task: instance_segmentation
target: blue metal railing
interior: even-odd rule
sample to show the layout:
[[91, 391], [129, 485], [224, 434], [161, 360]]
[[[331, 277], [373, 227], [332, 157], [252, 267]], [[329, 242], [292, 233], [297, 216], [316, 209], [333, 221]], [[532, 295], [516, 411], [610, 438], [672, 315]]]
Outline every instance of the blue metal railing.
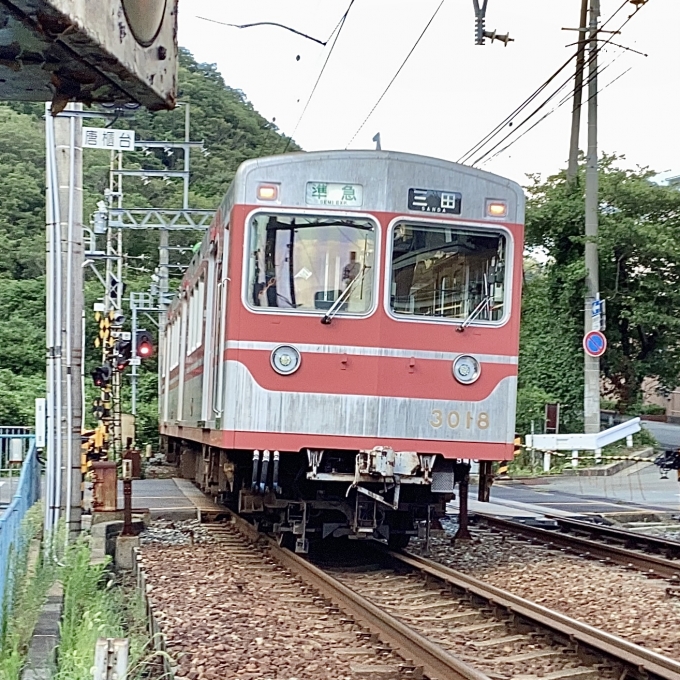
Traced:
[[0, 426], [0, 469], [7, 469], [10, 465], [13, 454], [20, 453], [21, 460], [25, 459], [33, 440], [34, 436], [32, 432], [33, 428], [25, 427], [16, 427]]
[[6, 607], [5, 600], [13, 585], [13, 579], [15, 575], [11, 573], [12, 555], [16, 554], [21, 545], [21, 525], [27, 511], [39, 499], [41, 486], [40, 467], [34, 441], [31, 440], [28, 455], [24, 458], [17, 488], [8, 506], [4, 509], [0, 509], [0, 626]]

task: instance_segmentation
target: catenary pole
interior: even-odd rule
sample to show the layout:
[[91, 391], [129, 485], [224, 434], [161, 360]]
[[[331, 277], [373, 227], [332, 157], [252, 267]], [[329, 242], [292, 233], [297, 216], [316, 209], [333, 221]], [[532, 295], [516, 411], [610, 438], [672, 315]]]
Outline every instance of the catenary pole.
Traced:
[[82, 265], [83, 261], [82, 217], [83, 211], [82, 162], [82, 104], [71, 104], [54, 121], [54, 141], [58, 181], [61, 245], [62, 274], [61, 291], [63, 306], [60, 320], [62, 343], [62, 407], [61, 428], [62, 450], [65, 454], [62, 458], [61, 489], [61, 514], [65, 519], [68, 540], [75, 540], [81, 529], [81, 507], [82, 479], [80, 453], [81, 449], [81, 415], [82, 401], [80, 376], [82, 359], [82, 311], [84, 306]]
[[[586, 285], [584, 317], [585, 332], [592, 330], [592, 304], [597, 297], [599, 288], [599, 269], [597, 243], [598, 227], [598, 174], [597, 119], [597, 32], [600, 9], [600, 0], [590, 0], [589, 31], [589, 74], [588, 97], [588, 142], [586, 176], [585, 221], [585, 251]], [[591, 357], [584, 351], [584, 433], [594, 433], [600, 431], [600, 365], [599, 358]]]

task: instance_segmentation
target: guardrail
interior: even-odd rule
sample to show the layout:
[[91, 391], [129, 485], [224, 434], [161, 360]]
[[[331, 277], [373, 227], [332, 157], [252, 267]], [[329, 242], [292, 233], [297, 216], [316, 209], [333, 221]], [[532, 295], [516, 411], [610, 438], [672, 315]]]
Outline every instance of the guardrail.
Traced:
[[[0, 625], [4, 624], [2, 618], [5, 612], [5, 598], [7, 594], [11, 590], [14, 576], [11, 572], [12, 556], [16, 553], [22, 539], [20, 531], [22, 522], [28, 510], [38, 499], [40, 495], [40, 466], [34, 441], [31, 439], [29, 449], [22, 466], [18, 484], [7, 508], [0, 508]], [[8, 437], [16, 436], [12, 432]], [[0, 441], [4, 438], [0, 433]]]

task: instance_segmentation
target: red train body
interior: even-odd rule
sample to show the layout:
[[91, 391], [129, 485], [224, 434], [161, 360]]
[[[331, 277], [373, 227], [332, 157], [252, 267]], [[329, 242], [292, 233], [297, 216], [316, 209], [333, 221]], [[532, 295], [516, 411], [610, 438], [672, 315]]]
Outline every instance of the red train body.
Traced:
[[402, 544], [413, 530], [413, 521], [430, 505], [442, 508], [467, 461], [510, 459], [513, 449], [522, 266], [524, 195], [517, 183], [453, 163], [399, 153], [346, 151], [297, 154], [248, 161], [241, 166], [169, 310], [162, 349], [161, 433], [185, 475], [284, 536], [297, 536], [297, 549], [306, 550], [307, 534], [370, 536]]

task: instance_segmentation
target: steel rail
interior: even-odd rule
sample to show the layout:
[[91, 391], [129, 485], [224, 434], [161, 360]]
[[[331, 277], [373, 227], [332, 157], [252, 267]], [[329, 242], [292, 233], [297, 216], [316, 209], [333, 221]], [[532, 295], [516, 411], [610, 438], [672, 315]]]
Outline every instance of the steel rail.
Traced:
[[400, 562], [501, 607], [506, 610], [569, 639], [574, 640], [598, 652], [636, 669], [640, 669], [654, 677], [666, 680], [680, 680], [680, 662], [674, 660], [554, 611], [440, 564], [407, 552], [402, 553], [387, 553], [394, 559]]
[[294, 553], [280, 547], [274, 540], [259, 533], [255, 527], [242, 518], [230, 512], [233, 523], [239, 531], [252, 540], [267, 547], [271, 556], [280, 564], [299, 576], [318, 591], [324, 597], [338, 605], [344, 613], [353, 617], [356, 621], [376, 635], [397, 653], [417, 666], [421, 667], [427, 676], [444, 680], [491, 680], [487, 675], [469, 666], [449, 653], [318, 568]]
[[642, 545], [666, 555], [667, 558], [680, 557], [680, 541], [641, 534], [637, 532], [575, 519], [558, 517], [546, 515], [546, 518], [556, 522], [560, 528], [569, 531], [586, 533], [593, 537], [611, 538], [625, 543], [626, 547], [633, 547], [637, 545]]
[[[680, 662], [674, 660], [537, 604], [428, 559], [409, 553], [384, 552], [392, 559], [484, 600], [561, 637], [581, 644], [598, 653], [659, 680], [680, 680]], [[253, 540], [267, 545], [272, 556], [281, 564], [297, 574], [321, 593], [395, 649], [399, 653], [423, 668], [426, 674], [432, 677], [474, 680], [488, 680], [488, 676], [472, 668], [318, 568], [295, 554], [278, 546], [274, 540], [264, 536], [251, 524], [236, 515], [231, 516], [237, 528]]]
[[535, 539], [550, 545], [563, 547], [572, 550], [577, 550], [582, 556], [610, 561], [628, 567], [632, 567], [657, 576], [675, 580], [680, 579], [680, 562], [654, 555], [636, 552], [623, 547], [611, 545], [558, 531], [535, 526], [479, 513], [474, 513], [479, 517], [489, 526], [505, 530], [528, 538]]

